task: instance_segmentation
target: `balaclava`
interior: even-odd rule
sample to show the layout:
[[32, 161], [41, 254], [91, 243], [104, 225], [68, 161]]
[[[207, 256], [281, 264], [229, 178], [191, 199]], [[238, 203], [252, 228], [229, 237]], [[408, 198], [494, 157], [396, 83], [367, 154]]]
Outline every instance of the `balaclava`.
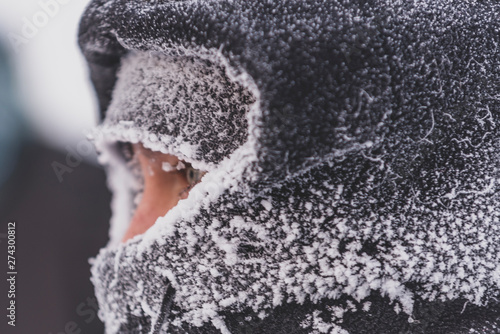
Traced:
[[[496, 1], [423, 0], [418, 2], [384, 1], [259, 0], [185, 1], [93, 0], [82, 17], [79, 38], [99, 100], [103, 121], [93, 133], [114, 194], [111, 240], [93, 262], [92, 277], [107, 333], [498, 333], [500, 320], [500, 227], [499, 170], [500, 6]], [[152, 150], [174, 154], [207, 172], [184, 200], [157, 221], [146, 233], [119, 244], [134, 207], [134, 198], [141, 192], [141, 183], [122, 154], [120, 143], [140, 142]]]

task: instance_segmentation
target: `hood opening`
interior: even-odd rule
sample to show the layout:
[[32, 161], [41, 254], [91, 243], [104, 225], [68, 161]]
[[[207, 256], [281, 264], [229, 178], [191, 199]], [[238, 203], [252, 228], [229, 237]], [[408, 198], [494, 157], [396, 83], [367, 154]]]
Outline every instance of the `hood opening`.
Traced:
[[[130, 145], [140, 143], [148, 150], [174, 156], [196, 170], [206, 172], [199, 185], [194, 185], [195, 195], [188, 195], [190, 206], [208, 201], [226, 188], [235, 184], [252, 165], [256, 158], [256, 145], [258, 133], [257, 123], [260, 118], [260, 102], [258, 91], [250, 78], [232, 69], [217, 52], [202, 56], [188, 55], [170, 55], [163, 53], [134, 51], [123, 57], [111, 101], [104, 120], [95, 130], [91, 136], [101, 154], [100, 162], [107, 166], [109, 187], [113, 191], [110, 245], [118, 245], [125, 234], [143, 193], [144, 181], [137, 163], [133, 161]], [[178, 204], [160, 218], [165, 218]], [[183, 204], [183, 211], [190, 210]], [[202, 184], [207, 176], [208, 184]]]
[[140, 186], [135, 194], [132, 212], [132, 217], [122, 242], [126, 241], [144, 233], [155, 223], [158, 218], [164, 216], [182, 200], [187, 198], [191, 189], [201, 181], [206, 171], [196, 169], [188, 162], [173, 155], [160, 153], [162, 151], [155, 151], [145, 148], [141, 143], [133, 144], [118, 143], [122, 148], [124, 157], [131, 155], [127, 163], [128, 166], [137, 179]]

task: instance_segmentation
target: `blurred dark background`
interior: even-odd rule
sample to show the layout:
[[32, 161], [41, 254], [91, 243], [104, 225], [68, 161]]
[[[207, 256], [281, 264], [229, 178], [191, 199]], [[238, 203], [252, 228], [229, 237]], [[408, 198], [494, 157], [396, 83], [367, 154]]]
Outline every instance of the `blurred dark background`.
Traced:
[[[2, 0], [0, 7], [0, 267], [2, 279], [0, 286], [0, 302], [1, 314], [0, 333], [85, 334], [103, 333], [103, 325], [97, 317], [97, 307], [90, 278], [88, 259], [107, 243], [110, 196], [103, 171], [96, 161], [96, 156], [84, 133], [97, 123], [96, 105], [87, 75], [85, 64], [76, 44], [76, 35], [78, 20], [88, 1], [49, 0], [33, 1]], [[9, 291], [7, 257], [7, 224], [15, 221], [16, 230], [15, 269], [17, 273], [15, 285], [16, 320], [15, 327], [8, 325]]]

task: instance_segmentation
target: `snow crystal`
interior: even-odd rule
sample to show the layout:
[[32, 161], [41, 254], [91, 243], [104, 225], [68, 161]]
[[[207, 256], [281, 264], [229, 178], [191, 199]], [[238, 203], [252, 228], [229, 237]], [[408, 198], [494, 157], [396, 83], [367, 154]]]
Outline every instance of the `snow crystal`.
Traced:
[[162, 162], [162, 170], [166, 172], [171, 172], [176, 170], [177, 169], [168, 162]]
[[179, 161], [176, 166], [176, 169], [179, 170], [185, 169], [185, 164], [180, 161]]
[[262, 200], [261, 203], [264, 208], [268, 211], [270, 211], [272, 208], [272, 203], [270, 201], [266, 200]]

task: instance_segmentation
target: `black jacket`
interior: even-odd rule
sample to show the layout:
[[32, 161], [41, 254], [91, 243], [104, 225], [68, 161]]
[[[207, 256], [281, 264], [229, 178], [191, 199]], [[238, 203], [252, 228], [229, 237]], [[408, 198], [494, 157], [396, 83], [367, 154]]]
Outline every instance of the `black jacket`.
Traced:
[[[120, 181], [127, 173], [113, 148], [120, 141], [140, 141], [152, 148], [173, 152], [186, 143], [198, 149], [184, 151], [184, 158], [211, 170], [183, 202], [159, 220], [147, 233], [124, 244], [110, 243], [95, 260], [92, 277], [108, 333], [500, 333], [500, 206], [499, 191], [500, 53], [500, 4], [496, 1], [428, 0], [416, 1], [333, 1], [309, 0], [269, 1], [237, 0], [233, 1], [93, 0], [82, 18], [78, 42], [88, 62], [104, 121], [96, 133], [96, 142], [108, 167], [115, 196], [114, 215], [119, 215], [118, 202], [130, 204], [137, 189]], [[121, 63], [132, 52], [154, 51], [152, 56], [167, 59], [195, 59], [211, 68], [201, 85], [200, 92], [212, 92], [210, 77], [218, 77], [247, 107], [239, 108], [220, 92], [214, 93], [217, 109], [196, 104], [196, 130], [184, 131], [189, 123], [171, 95], [168, 104], [137, 92], [139, 104], [116, 92]], [[229, 135], [214, 124], [238, 124]], [[148, 81], [156, 85], [161, 78]]]

